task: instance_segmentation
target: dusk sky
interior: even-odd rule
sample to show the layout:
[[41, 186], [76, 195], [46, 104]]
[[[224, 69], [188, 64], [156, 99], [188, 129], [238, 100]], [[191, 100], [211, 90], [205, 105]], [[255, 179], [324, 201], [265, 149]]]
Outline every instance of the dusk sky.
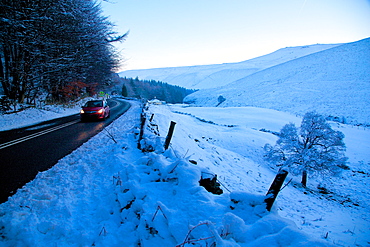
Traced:
[[239, 62], [270, 53], [284, 47], [308, 45], [315, 44], [344, 43], [356, 41], [370, 36], [370, 0], [227, 0], [109, 0], [109, 2], [102, 2], [103, 12], [116, 26], [116, 32], [123, 33], [130, 31], [127, 40], [121, 44], [117, 45], [125, 60], [120, 70], [156, 68]]

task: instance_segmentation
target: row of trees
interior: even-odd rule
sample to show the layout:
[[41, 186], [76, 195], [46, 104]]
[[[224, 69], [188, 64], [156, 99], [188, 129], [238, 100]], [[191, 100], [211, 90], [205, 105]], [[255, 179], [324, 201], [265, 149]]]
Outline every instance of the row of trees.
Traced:
[[112, 42], [125, 40], [126, 35], [117, 35], [113, 30], [113, 25], [102, 14], [101, 7], [92, 0], [2, 0], [0, 4], [0, 76], [1, 84], [4, 94], [12, 100], [22, 103], [26, 100], [30, 103], [41, 93], [46, 92], [55, 99], [61, 100], [66, 98], [66, 92], [72, 87], [88, 86], [106, 81], [111, 75], [112, 70], [119, 64], [118, 56], [112, 46]]
[[181, 87], [168, 84], [163, 82], [159, 82], [154, 80], [139, 80], [138, 78], [132, 79], [134, 78], [120, 78], [120, 83], [123, 84], [122, 89], [122, 95], [126, 97], [132, 97], [146, 99], [153, 99], [155, 98], [159, 100], [165, 101], [169, 103], [183, 103], [183, 99], [188, 95], [196, 90], [192, 90]]

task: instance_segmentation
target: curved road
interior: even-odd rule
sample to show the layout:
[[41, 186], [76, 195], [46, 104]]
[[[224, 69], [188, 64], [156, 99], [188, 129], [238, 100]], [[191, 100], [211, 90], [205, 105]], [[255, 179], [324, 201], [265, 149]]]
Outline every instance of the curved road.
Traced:
[[35, 125], [23, 128], [0, 132], [0, 203], [4, 202], [20, 188], [28, 182], [34, 179], [38, 172], [44, 171], [50, 168], [58, 162], [58, 160], [66, 156], [104, 128], [129, 109], [129, 103], [117, 100], [109, 100], [108, 103], [111, 108], [111, 117], [103, 121], [85, 122], [81, 122], [78, 114], [71, 116], [48, 121]]

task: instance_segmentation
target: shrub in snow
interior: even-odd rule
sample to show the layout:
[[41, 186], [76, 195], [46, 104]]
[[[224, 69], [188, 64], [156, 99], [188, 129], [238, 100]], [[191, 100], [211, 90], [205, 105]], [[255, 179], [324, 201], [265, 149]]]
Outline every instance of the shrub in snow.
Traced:
[[266, 159], [271, 163], [285, 168], [294, 174], [302, 174], [302, 185], [306, 187], [307, 177], [307, 173], [327, 175], [335, 175], [339, 173], [341, 167], [345, 166], [347, 159], [344, 154], [346, 148], [343, 140], [344, 136], [342, 132], [333, 130], [323, 117], [315, 112], [309, 112], [305, 114], [299, 129], [292, 123], [286, 125], [280, 130], [279, 137], [274, 147], [268, 144], [265, 145]]
[[225, 100], [226, 102], [226, 98], [224, 98], [221, 94], [218, 98], [218, 103], [216, 107], [223, 103]]

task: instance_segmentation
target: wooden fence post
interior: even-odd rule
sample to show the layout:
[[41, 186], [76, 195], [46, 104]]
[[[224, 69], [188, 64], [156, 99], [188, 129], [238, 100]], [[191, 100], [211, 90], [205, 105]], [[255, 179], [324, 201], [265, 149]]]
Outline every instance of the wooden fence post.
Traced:
[[285, 170], [280, 170], [276, 176], [268, 191], [266, 195], [266, 199], [264, 201], [266, 204], [266, 208], [269, 212], [270, 211], [277, 196], [288, 174], [289, 173]]
[[153, 118], [154, 118], [154, 114], [152, 114], [149, 121], [152, 122]]
[[167, 150], [171, 141], [175, 125], [176, 125], [176, 122], [171, 121], [169, 129], [165, 142], [164, 149]]
[[140, 151], [141, 149], [141, 143], [140, 143], [143, 137], [144, 132], [145, 120], [146, 122], [145, 114], [143, 113], [141, 113], [141, 119], [140, 132], [138, 141], [138, 145], [137, 146]]

